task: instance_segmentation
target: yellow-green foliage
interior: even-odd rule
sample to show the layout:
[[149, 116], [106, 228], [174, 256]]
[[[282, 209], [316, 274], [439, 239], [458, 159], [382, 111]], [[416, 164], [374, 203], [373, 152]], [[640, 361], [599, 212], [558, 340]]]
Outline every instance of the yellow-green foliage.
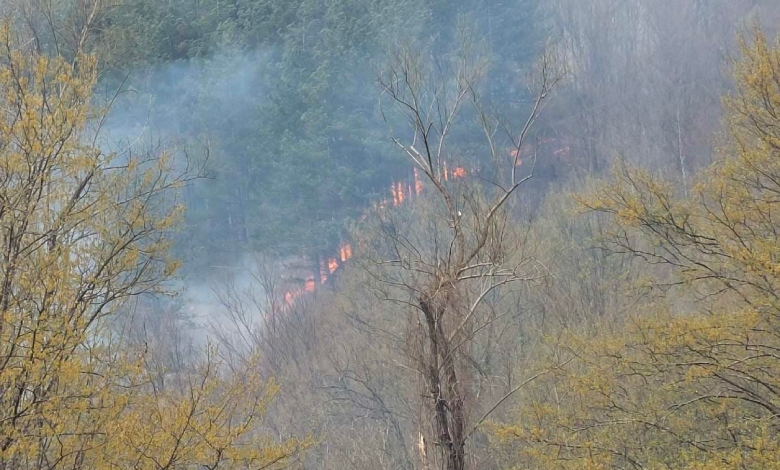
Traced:
[[143, 353], [122, 348], [121, 340], [110, 333], [104, 319], [119, 312], [124, 300], [139, 293], [155, 290], [177, 267], [167, 256], [169, 244], [164, 235], [176, 223], [181, 210], [174, 197], [177, 180], [171, 176], [169, 156], [107, 155], [93, 144], [91, 128], [99, 125], [105, 111], [92, 106], [92, 92], [96, 77], [95, 61], [91, 57], [79, 56], [76, 66], [17, 47], [7, 24], [0, 27], [0, 468], [17, 469], [85, 468], [152, 469], [231, 465], [236, 468], [258, 468], [282, 460], [301, 445], [296, 441], [273, 444], [256, 432], [266, 406], [277, 390], [272, 383], [262, 383], [248, 369], [244, 375], [225, 375], [211, 350], [195, 369], [180, 374], [179, 387], [162, 389], [153, 386], [153, 379], [143, 367]]
[[780, 468], [780, 296], [780, 216], [780, 45], [771, 46], [759, 31], [751, 41], [742, 41], [743, 60], [736, 67], [737, 92], [725, 99], [727, 139], [718, 159], [688, 195], [675, 196], [675, 187], [640, 169], [619, 166], [614, 179], [580, 201], [589, 209], [614, 215], [615, 229], [605, 237], [605, 244], [614, 251], [631, 253], [649, 262], [668, 267], [671, 275], [662, 282], [677, 289], [670, 291], [695, 300], [693, 311], [684, 311], [670, 298], [669, 306], [647, 305], [627, 318], [621, 329], [596, 329], [588, 338], [576, 330], [556, 339], [555, 345], [573, 358], [566, 366], [541, 378], [524, 399], [516, 423], [492, 426], [497, 441], [512, 450], [519, 468], [665, 468], [686, 469]]

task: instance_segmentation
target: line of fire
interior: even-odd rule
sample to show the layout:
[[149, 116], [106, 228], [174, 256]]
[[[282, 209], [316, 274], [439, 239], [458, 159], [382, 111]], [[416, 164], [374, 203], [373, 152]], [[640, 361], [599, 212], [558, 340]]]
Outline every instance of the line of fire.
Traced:
[[[338, 248], [338, 252], [330, 257], [320, 257], [316, 263], [319, 267], [319, 274], [307, 270], [303, 276], [295, 276], [299, 279], [305, 279], [304, 283], [285, 292], [284, 298], [287, 305], [292, 306], [300, 297], [316, 292], [318, 285], [325, 285], [333, 274], [350, 259], [353, 257], [353, 249], [350, 243], [344, 242]], [[420, 173], [417, 168], [413, 168], [411, 181], [399, 181], [391, 183], [388, 197], [383, 198], [372, 205], [372, 209], [381, 210], [400, 206], [423, 193], [424, 186]], [[473, 171], [459, 165], [450, 166], [444, 161], [440, 168], [440, 175], [444, 182], [464, 178]], [[509, 156], [516, 159], [516, 163], [519, 167], [523, 162], [522, 156], [528, 158], [533, 152], [533, 147], [527, 144], [519, 149], [514, 149], [508, 152]], [[549, 153], [553, 157], [559, 158], [568, 156], [570, 149], [568, 145], [558, 145]], [[547, 139], [540, 142], [540, 144], [548, 144], [556, 142], [552, 139]]]

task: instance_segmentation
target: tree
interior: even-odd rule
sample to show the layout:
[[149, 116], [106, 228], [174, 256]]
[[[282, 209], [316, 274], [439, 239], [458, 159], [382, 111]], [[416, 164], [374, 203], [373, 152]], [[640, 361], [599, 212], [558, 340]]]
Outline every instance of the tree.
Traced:
[[190, 170], [176, 171], [172, 153], [138, 153], [132, 145], [122, 152], [106, 153], [100, 149], [100, 130], [107, 112], [93, 104], [92, 90], [97, 76], [95, 59], [77, 54], [74, 66], [63, 58], [40, 55], [27, 43], [18, 43], [7, 22], [0, 27], [0, 265], [0, 468], [182, 468], [196, 464], [214, 468], [224, 462], [253, 466], [272, 465], [293, 453], [300, 444], [293, 439], [275, 445], [258, 433], [264, 408], [276, 390], [272, 382], [263, 383], [256, 374], [226, 375], [210, 349], [177, 375], [179, 386], [160, 387], [144, 364], [145, 350], [130, 348], [108, 321], [127, 311], [128, 301], [140, 295], [163, 290], [178, 264], [168, 256], [169, 236], [181, 214], [176, 189], [191, 178]]
[[[741, 39], [742, 60], [736, 65], [736, 92], [724, 99], [727, 117], [721, 155], [686, 196], [685, 192], [643, 170], [621, 164], [612, 180], [581, 200], [587, 208], [611, 216], [616, 224], [605, 236], [604, 247], [611, 253], [625, 253], [655, 267], [656, 278], [651, 286], [665, 291], [668, 301], [648, 303], [623, 322], [621, 330], [602, 329], [591, 336], [571, 331], [559, 346], [576, 358], [565, 371], [540, 385], [538, 401], [523, 408], [519, 422], [499, 429], [499, 435], [518, 444], [523, 465], [571, 468], [778, 468], [778, 355], [778, 278], [777, 207], [780, 137], [780, 122], [775, 111], [780, 103], [780, 44], [771, 45], [758, 29], [751, 40]], [[543, 398], [544, 390], [556, 393]]]
[[[282, 35], [276, 74], [256, 132], [248, 140], [257, 171], [256, 186], [264, 188], [265, 194], [253, 193], [250, 216], [256, 222], [250, 230], [256, 245], [297, 254], [302, 252], [314, 258], [327, 254], [337, 246], [345, 232], [346, 222], [357, 218], [363, 208], [401, 173], [399, 160], [384, 150], [381, 125], [377, 115], [371, 60], [382, 54], [387, 43], [395, 41], [400, 31], [414, 35], [421, 29], [426, 13], [418, 2], [401, 1], [388, 8], [380, 2], [345, 0], [324, 3], [307, 0], [300, 3], [296, 19]], [[273, 201], [264, 195], [273, 194]]]
[[[514, 250], [507, 235], [509, 222], [508, 203], [521, 186], [533, 176], [533, 157], [521, 165], [521, 151], [530, 139], [531, 129], [562, 77], [549, 55], [544, 55], [537, 71], [537, 94], [528, 107], [528, 116], [520, 127], [514, 128], [507, 121], [488, 112], [479, 95], [488, 64], [481, 59], [477, 45], [464, 34], [461, 49], [449, 56], [434, 58], [405, 48], [396, 52], [388, 69], [379, 77], [384, 97], [399, 113], [406, 128], [400, 135], [392, 125], [397, 119], [388, 117], [394, 142], [407, 157], [425, 183], [430, 212], [422, 215], [428, 226], [427, 230], [415, 232], [408, 223], [398, 223], [389, 212], [384, 215], [378, 229], [384, 235], [376, 250], [376, 266], [368, 268], [380, 282], [375, 288], [378, 295], [403, 307], [409, 315], [407, 337], [409, 358], [422, 383], [420, 395], [423, 399], [420, 431], [424, 448], [421, 452], [424, 466], [434, 465], [451, 470], [467, 469], [467, 443], [483, 420], [477, 413], [490, 414], [504, 399], [483, 410], [474, 407], [476, 390], [472, 357], [476, 337], [494, 321], [491, 298], [498, 297], [502, 287], [538, 279], [540, 273], [532, 258]], [[468, 128], [467, 118], [473, 118], [485, 137], [480, 155], [471, 160], [458, 156], [461, 149], [453, 142], [455, 133]], [[482, 187], [476, 182], [481, 178], [489, 183]]]
[[690, 175], [712, 163], [711, 134], [717, 131], [720, 117], [720, 97], [729, 87], [728, 74], [716, 73], [716, 67], [734, 51], [733, 31], [738, 24], [760, 9], [762, 18], [771, 18], [772, 2], [756, 1], [686, 2], [633, 0], [629, 1], [597, 0], [583, 2], [560, 0], [555, 2], [551, 14], [555, 21], [555, 34], [571, 65], [572, 81], [558, 101], [562, 107], [549, 113], [556, 130], [567, 138], [573, 163], [591, 172], [608, 173], [610, 160], [615, 154], [627, 158], [632, 164], [673, 173], [680, 183], [690, 186]]

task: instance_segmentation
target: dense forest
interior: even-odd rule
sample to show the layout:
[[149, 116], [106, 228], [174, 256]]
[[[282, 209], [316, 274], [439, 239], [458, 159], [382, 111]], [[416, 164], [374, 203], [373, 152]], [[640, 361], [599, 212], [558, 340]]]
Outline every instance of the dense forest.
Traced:
[[780, 130], [780, 2], [766, 0], [0, 0], [0, 469], [372, 469], [447, 470], [548, 469], [780, 469], [780, 220]]

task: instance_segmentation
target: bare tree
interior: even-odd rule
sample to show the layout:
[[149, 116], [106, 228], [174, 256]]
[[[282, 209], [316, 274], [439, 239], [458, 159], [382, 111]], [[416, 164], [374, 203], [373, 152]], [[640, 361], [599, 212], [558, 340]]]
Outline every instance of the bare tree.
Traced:
[[289, 295], [290, 291], [301, 290], [306, 280], [283, 274], [293, 269], [265, 254], [254, 254], [245, 265], [234, 268], [222, 279], [214, 282], [212, 292], [219, 315], [209, 321], [209, 332], [218, 343], [229, 364], [239, 366], [251, 360], [253, 356], [260, 354], [264, 367], [263, 374], [278, 374], [285, 363], [297, 363], [302, 357], [301, 352], [311, 348], [316, 335], [314, 323], [311, 318], [310, 299], [306, 296], [297, 297], [293, 300]]
[[112, 11], [127, 3], [121, 0], [7, 0], [7, 5], [0, 6], [0, 16], [15, 22], [20, 35], [40, 53], [48, 53], [74, 60], [81, 54], [97, 52], [98, 48], [108, 47], [108, 44], [97, 44], [96, 38], [105, 26], [106, 19]]
[[[490, 307], [505, 286], [539, 279], [543, 272], [531, 256], [525, 254], [521, 246], [511, 245], [508, 227], [511, 215], [507, 208], [514, 193], [533, 176], [536, 156], [529, 148], [533, 127], [563, 76], [551, 53], [545, 54], [530, 78], [535, 98], [527, 104], [528, 114], [519, 126], [487, 108], [479, 93], [488, 65], [473, 41], [465, 38], [459, 51], [447, 58], [432, 58], [408, 48], [396, 52], [389, 67], [380, 77], [383, 111], [395, 145], [408, 157], [423, 180], [430, 209], [421, 225], [427, 229], [409, 230], [409, 224], [400, 223], [389, 213], [380, 214], [383, 245], [369, 270], [378, 281], [376, 294], [403, 307], [409, 313], [407, 333], [408, 354], [422, 385], [420, 454], [431, 464], [447, 470], [461, 470], [473, 466], [466, 448], [470, 438], [486, 417], [523, 384], [518, 385], [488, 407], [469, 406], [477, 401], [479, 365], [473, 358], [475, 339], [495, 321], [495, 310]], [[484, 137], [480, 150], [458, 148], [457, 133], [474, 130], [474, 122]], [[388, 102], [404, 118], [406, 138], [396, 134], [395, 116], [384, 113]], [[473, 162], [480, 159], [489, 163], [477, 167]], [[471, 150], [471, 159], [462, 157]]]
[[690, 181], [696, 171], [711, 163], [713, 134], [717, 131], [721, 119], [720, 98], [730, 85], [729, 75], [723, 73], [730, 56], [736, 52], [734, 30], [751, 17], [761, 18], [769, 26], [778, 13], [777, 3], [765, 0], [716, 0], [708, 2], [664, 0], [557, 0], [548, 4], [555, 26], [558, 44], [571, 73], [571, 79], [556, 101], [561, 107], [547, 115], [560, 133], [566, 135], [571, 147], [572, 162], [592, 173], [602, 173], [610, 167], [610, 160], [618, 155], [632, 163], [667, 172], [679, 183], [683, 193], [690, 190]]

